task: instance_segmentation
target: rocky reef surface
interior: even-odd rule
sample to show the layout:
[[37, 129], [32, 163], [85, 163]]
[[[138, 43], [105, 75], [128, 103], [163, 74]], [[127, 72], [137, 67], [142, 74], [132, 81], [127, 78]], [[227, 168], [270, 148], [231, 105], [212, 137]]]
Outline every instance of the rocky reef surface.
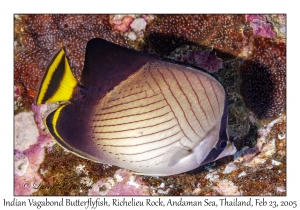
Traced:
[[[133, 15], [15, 15], [14, 48], [14, 98], [15, 122], [14, 159], [15, 163], [14, 178], [14, 195], [20, 195], [274, 195], [286, 195], [286, 117], [285, 113], [286, 99], [286, 15], [280, 15]], [[191, 65], [205, 70], [218, 79], [224, 86], [228, 94], [229, 116], [229, 136], [239, 150], [234, 156], [230, 156], [183, 174], [164, 177], [141, 176], [108, 164], [100, 164], [80, 158], [58, 146], [44, 127], [43, 118], [52, 110], [56, 108], [56, 104], [38, 106], [33, 104], [38, 84], [53, 53], [60, 47], [64, 46], [74, 74], [79, 81], [83, 66], [86, 41], [99, 37], [120, 45]]]

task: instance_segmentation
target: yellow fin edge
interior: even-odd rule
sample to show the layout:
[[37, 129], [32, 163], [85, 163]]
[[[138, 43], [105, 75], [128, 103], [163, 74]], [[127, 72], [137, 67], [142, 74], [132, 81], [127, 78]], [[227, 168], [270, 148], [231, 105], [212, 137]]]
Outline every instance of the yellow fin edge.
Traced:
[[67, 105], [63, 105], [61, 106], [55, 111], [52, 121], [53, 130], [55, 134], [60, 140], [64, 142], [63, 138], [60, 136], [56, 128], [57, 126], [57, 121], [59, 117], [61, 110]]

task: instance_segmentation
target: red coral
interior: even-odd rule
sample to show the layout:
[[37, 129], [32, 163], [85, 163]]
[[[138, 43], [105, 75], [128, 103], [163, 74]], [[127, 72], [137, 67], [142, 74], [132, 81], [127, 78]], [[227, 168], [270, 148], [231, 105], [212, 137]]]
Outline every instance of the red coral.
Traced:
[[134, 18], [131, 16], [125, 16], [120, 19], [115, 17], [113, 18], [112, 23], [115, 24], [114, 27], [114, 29], [119, 31], [122, 32], [126, 32], [129, 28], [131, 23], [133, 22]]
[[245, 22], [245, 15], [166, 15], [152, 23], [148, 29], [150, 46], [160, 54], [166, 55], [175, 49], [175, 48], [184, 43], [194, 43], [211, 47], [220, 51], [236, 56], [240, 54], [243, 49], [244, 44], [248, 38], [242, 33], [241, 28]]

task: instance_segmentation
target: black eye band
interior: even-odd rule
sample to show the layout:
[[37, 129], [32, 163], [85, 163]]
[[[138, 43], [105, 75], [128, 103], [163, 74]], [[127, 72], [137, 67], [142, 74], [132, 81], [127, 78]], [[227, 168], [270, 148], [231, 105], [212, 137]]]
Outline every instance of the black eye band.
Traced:
[[223, 140], [219, 140], [216, 146], [216, 147], [213, 148], [207, 156], [201, 163], [201, 165], [203, 165], [210, 162], [214, 161], [222, 152], [226, 147], [227, 145], [227, 140], [225, 139]]
[[228, 106], [227, 101], [225, 96], [224, 103], [224, 111], [222, 116], [220, 128], [219, 133], [219, 141], [220, 139], [224, 139], [228, 140], [227, 132], [228, 120], [227, 122], [228, 114]]
[[203, 165], [213, 161], [218, 157], [223, 150], [219, 150], [215, 148], [213, 148], [207, 156], [201, 163], [200, 165]]

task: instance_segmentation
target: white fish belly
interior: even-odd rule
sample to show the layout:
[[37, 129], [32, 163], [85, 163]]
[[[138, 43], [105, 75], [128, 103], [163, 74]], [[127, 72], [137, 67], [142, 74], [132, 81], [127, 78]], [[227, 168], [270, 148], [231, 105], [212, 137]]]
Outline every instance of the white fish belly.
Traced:
[[93, 111], [91, 125], [93, 127], [92, 138], [92, 143], [99, 151], [99, 161], [108, 163], [139, 172], [147, 174], [165, 174], [180, 173], [198, 167], [185, 161], [180, 161], [176, 164], [171, 166], [164, 160], [164, 156], [168, 151], [168, 156], [174, 147], [174, 153], [180, 148], [184, 150], [190, 151], [203, 140], [207, 133], [219, 125], [224, 109], [225, 92], [222, 86], [213, 78], [205, 73], [175, 64], [158, 61], [159, 62], [149, 63], [141, 69], [117, 86], [100, 101], [97, 107]]

